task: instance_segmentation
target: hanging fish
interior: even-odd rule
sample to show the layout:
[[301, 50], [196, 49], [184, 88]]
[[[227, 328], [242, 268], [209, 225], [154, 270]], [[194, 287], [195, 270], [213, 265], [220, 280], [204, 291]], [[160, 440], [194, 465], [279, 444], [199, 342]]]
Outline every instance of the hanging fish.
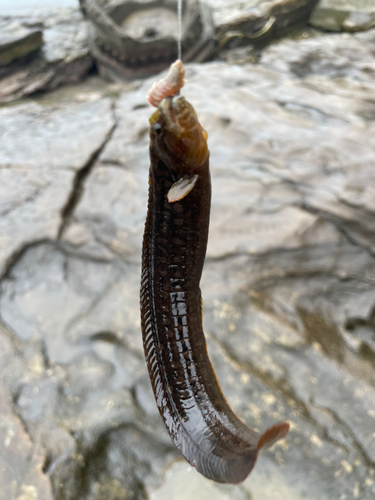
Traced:
[[189, 463], [207, 478], [224, 483], [239, 483], [246, 478], [254, 466], [260, 449], [265, 449], [287, 435], [289, 423], [279, 423], [271, 427], [261, 436], [238, 419], [225, 400], [208, 356], [202, 324], [202, 303], [199, 285], [206, 252], [210, 214], [211, 190], [207, 134], [199, 122], [193, 108], [182, 96], [172, 97], [169, 90], [181, 87], [181, 72], [171, 68], [167, 77], [153, 87], [151, 101], [160, 105], [150, 119], [150, 177], [148, 210], [143, 243], [141, 293], [141, 322], [145, 355], [156, 403], [173, 442]]

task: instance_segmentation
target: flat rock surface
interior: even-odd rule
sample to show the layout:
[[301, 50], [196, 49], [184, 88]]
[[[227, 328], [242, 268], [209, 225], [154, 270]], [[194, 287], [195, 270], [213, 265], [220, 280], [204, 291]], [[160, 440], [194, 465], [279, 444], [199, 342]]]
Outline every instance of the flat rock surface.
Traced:
[[69, 199], [76, 173], [85, 167], [90, 161], [94, 152], [99, 150], [107, 139], [114, 124], [110, 99], [104, 99], [89, 103], [83, 103], [63, 109], [49, 110], [36, 103], [25, 104], [19, 107], [0, 109], [0, 133], [2, 145], [0, 156], [0, 275], [5, 272], [8, 261], [27, 244], [46, 238], [56, 239], [62, 220], [62, 212]]
[[[375, 290], [374, 121], [373, 32], [361, 36], [330, 35], [302, 41], [283, 41], [265, 51], [259, 65], [231, 66], [221, 63], [188, 66], [185, 93], [209, 135], [213, 196], [210, 236], [202, 283], [205, 328], [209, 352], [224, 393], [237, 415], [259, 432], [276, 421], [287, 420], [292, 424], [288, 437], [263, 454], [249, 478], [241, 486], [222, 486], [206, 481], [181, 460], [164, 429], [153, 399], [143, 356], [139, 315], [140, 254], [148, 187], [148, 118], [152, 112], [145, 99], [153, 78], [135, 91], [95, 95], [83, 103], [36, 102], [1, 110], [0, 125], [3, 134], [0, 169], [4, 176], [1, 210], [3, 275], [0, 296], [0, 354], [6, 421], [0, 428], [6, 444], [12, 435], [20, 435], [15, 454], [29, 450], [29, 462], [17, 461], [0, 494], [0, 500], [16, 499], [36, 491], [39, 498], [94, 500], [206, 498], [268, 500], [331, 500], [374, 499], [375, 492]], [[14, 477], [19, 478], [19, 490], [12, 490]]]

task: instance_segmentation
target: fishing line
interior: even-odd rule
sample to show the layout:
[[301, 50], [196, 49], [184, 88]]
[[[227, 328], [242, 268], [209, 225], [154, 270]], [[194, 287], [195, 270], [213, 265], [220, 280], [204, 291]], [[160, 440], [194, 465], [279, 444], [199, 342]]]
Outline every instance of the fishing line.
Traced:
[[182, 0], [178, 0], [177, 2], [177, 6], [178, 26], [178, 38], [177, 42], [178, 54], [178, 58], [180, 61], [182, 56], [181, 51], [182, 29]]

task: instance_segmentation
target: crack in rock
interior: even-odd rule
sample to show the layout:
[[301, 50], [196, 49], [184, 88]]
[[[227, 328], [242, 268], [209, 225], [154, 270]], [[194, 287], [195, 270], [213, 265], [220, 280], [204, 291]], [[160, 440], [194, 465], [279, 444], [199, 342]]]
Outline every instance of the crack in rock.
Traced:
[[62, 215], [62, 222], [58, 232], [57, 239], [61, 239], [72, 218], [75, 209], [80, 200], [83, 193], [85, 180], [89, 175], [96, 161], [110, 140], [117, 126], [117, 122], [116, 115], [114, 111], [114, 107], [112, 107], [114, 124], [99, 147], [91, 154], [86, 163], [80, 170], [78, 170], [73, 181], [73, 184], [71, 192], [65, 205], [62, 210], [61, 217]]

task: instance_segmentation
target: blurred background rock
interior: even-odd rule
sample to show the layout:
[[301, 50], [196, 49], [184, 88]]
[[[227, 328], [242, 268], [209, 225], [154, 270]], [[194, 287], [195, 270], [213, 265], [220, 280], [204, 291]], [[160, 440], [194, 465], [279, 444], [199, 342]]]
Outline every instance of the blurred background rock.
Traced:
[[176, 58], [176, 2], [74, 0], [34, 2], [3, 0], [0, 13], [0, 362], [0, 500], [246, 499], [259, 500], [371, 500], [375, 494], [375, 39], [373, 2], [368, 0], [240, 0], [231, 2], [212, 0], [187, 2], [183, 17], [183, 47], [188, 83], [182, 93], [192, 102], [209, 135], [213, 189], [212, 221], [202, 287], [208, 348], [223, 391], [236, 413], [250, 426], [261, 431], [276, 421], [287, 419], [291, 424], [290, 436], [261, 457], [250, 477], [240, 487], [221, 486], [203, 479], [183, 461], [171, 443], [156, 409], [144, 362], [139, 317], [140, 254], [148, 185], [148, 119], [152, 111], [145, 97], [158, 72]]

